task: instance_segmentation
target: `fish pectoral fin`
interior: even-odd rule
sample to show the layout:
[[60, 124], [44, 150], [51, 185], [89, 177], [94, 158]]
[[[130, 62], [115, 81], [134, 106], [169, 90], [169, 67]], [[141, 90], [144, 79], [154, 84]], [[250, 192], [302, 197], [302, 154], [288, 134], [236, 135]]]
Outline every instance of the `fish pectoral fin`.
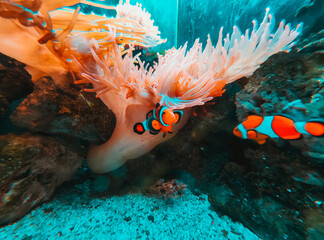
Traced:
[[176, 123], [175, 121], [176, 124], [179, 123], [183, 115], [183, 111], [174, 111], [174, 113], [176, 116]]
[[150, 134], [155, 135], [156, 135], [161, 131], [155, 131], [149, 130]]

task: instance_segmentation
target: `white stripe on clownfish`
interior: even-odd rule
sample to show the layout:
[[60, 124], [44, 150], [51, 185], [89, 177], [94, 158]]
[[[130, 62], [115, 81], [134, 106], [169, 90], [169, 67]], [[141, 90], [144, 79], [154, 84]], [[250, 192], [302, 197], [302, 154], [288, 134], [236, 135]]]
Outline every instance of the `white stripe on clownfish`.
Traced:
[[279, 137], [274, 131], [272, 127], [272, 123], [274, 118], [274, 116], [267, 116], [263, 117], [263, 120], [259, 126], [255, 128], [255, 132], [256, 131], [259, 133], [264, 134], [270, 137], [271, 138], [279, 138]]
[[308, 133], [305, 128], [306, 122], [295, 122], [294, 127], [295, 125], [296, 130], [300, 133], [306, 135], [312, 135]]
[[237, 126], [237, 127], [240, 132], [241, 132], [242, 136], [243, 139], [247, 139], [248, 138], [247, 135], [247, 131], [244, 127], [242, 123]]

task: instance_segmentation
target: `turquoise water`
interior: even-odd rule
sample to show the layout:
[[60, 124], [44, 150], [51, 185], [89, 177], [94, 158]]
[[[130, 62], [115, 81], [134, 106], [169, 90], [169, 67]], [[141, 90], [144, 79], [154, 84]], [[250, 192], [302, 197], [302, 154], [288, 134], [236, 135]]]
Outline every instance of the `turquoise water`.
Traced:
[[[260, 20], [263, 18], [265, 9], [269, 6], [277, 21], [277, 23], [283, 19], [294, 26], [301, 22], [305, 22], [304, 29], [305, 34], [315, 33], [322, 29], [323, 13], [323, 1], [309, 0], [281, 1], [271, 0], [230, 0], [226, 1], [214, 0], [207, 0], [203, 1], [195, 0], [188, 1], [184, 0], [167, 0], [163, 1], [153, 0], [141, 0], [143, 1], [130, 0], [131, 4], [141, 3], [152, 16], [161, 33], [162, 38], [166, 38], [169, 40], [163, 46], [164, 49], [168, 49], [174, 46], [178, 47], [188, 42], [190, 47], [197, 38], [201, 39], [201, 42], [205, 42], [209, 33], [212, 39], [215, 44], [218, 37], [219, 28], [224, 27], [224, 33], [231, 33], [233, 25], [237, 25], [242, 30], [252, 27], [251, 22], [254, 18]], [[112, 0], [104, 2], [108, 5], [116, 5], [119, 1]], [[85, 13], [91, 9], [95, 12], [102, 12], [94, 7], [86, 7]]]

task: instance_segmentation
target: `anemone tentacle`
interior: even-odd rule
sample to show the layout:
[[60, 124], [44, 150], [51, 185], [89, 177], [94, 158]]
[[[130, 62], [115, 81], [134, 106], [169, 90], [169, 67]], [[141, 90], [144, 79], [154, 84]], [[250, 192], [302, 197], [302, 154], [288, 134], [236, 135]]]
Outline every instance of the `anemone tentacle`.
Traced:
[[[121, 2], [117, 7], [101, 5], [96, 3], [96, 7], [108, 8], [117, 11], [117, 18], [108, 18], [105, 16], [90, 14], [85, 14], [73, 9], [63, 8], [80, 3], [93, 5], [94, 2], [83, 0], [0, 0], [0, 51], [5, 54], [18, 60], [26, 64], [28, 70], [35, 80], [42, 75], [50, 75], [55, 78], [59, 75], [63, 75], [70, 71], [75, 71], [78, 67], [71, 64], [71, 55], [84, 60], [92, 56], [86, 51], [91, 47], [91, 39], [95, 39], [97, 46], [96, 52], [100, 55], [105, 54], [116, 42], [122, 51], [126, 45], [131, 44], [147, 47], [155, 46], [166, 41], [160, 38], [158, 28], [154, 26], [149, 14], [138, 5], [130, 7], [129, 1]], [[92, 65], [93, 60], [81, 63]], [[142, 17], [139, 19], [134, 13], [138, 14]], [[34, 57], [37, 52], [37, 58]], [[11, 36], [8, 40], [8, 35]]]
[[[97, 70], [105, 73], [95, 77], [98, 81], [99, 85], [109, 87], [106, 82], [108, 78], [115, 82], [111, 85], [116, 85], [128, 89], [122, 93], [129, 96], [129, 91], [138, 96], [143, 98], [143, 101], [148, 101], [148, 94], [160, 103], [174, 109], [181, 109], [203, 104], [208, 101], [223, 94], [225, 85], [234, 81], [242, 77], [248, 77], [270, 56], [282, 50], [289, 50], [293, 44], [294, 40], [298, 35], [302, 26], [298, 25], [296, 29], [290, 29], [289, 25], [284, 26], [283, 22], [279, 23], [279, 27], [275, 33], [271, 33], [274, 25], [274, 19], [269, 13], [269, 9], [266, 9], [265, 17], [258, 28], [256, 21], [253, 21], [253, 29], [250, 35], [248, 29], [243, 36], [238, 27], [234, 26], [232, 35], [227, 34], [223, 40], [222, 27], [220, 31], [217, 44], [214, 48], [209, 36], [204, 51], [198, 38], [191, 49], [187, 51], [187, 44], [177, 49], [174, 48], [167, 51], [164, 56], [159, 55], [158, 61], [152, 68], [148, 69], [144, 68], [145, 63], [141, 62], [137, 56], [134, 57], [131, 50], [122, 58], [121, 50], [114, 46], [112, 51], [108, 53], [106, 59], [113, 59], [114, 65], [109, 60], [106, 64], [103, 55], [98, 62], [98, 57], [95, 53], [93, 55], [101, 69]], [[102, 67], [102, 64], [106, 65], [110, 67]]]

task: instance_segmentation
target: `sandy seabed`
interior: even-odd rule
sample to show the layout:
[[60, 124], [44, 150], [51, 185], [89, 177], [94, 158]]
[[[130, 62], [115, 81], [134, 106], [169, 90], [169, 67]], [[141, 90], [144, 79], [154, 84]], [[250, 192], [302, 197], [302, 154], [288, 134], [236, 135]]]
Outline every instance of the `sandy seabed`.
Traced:
[[180, 197], [165, 199], [136, 194], [98, 198], [91, 196], [89, 180], [73, 187], [80, 191], [62, 192], [58, 193], [51, 202], [43, 204], [15, 223], [0, 228], [0, 239], [38, 240], [63, 239], [107, 239], [111, 240], [146, 239], [152, 240], [179, 239], [215, 239], [220, 240], [224, 239], [237, 240], [248, 239], [255, 240], [259, 239], [256, 235], [239, 223], [235, 223], [227, 217], [219, 217], [211, 208], [206, 195], [196, 196], [188, 190]]

